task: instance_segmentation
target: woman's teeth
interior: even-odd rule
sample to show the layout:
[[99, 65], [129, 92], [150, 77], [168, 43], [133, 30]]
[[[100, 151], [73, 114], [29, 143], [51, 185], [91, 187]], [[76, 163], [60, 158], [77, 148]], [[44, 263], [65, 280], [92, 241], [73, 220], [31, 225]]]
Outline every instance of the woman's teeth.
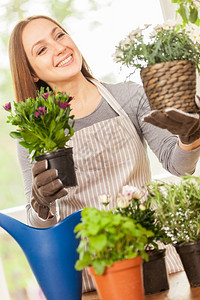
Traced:
[[64, 60], [60, 63], [59, 63], [57, 67], [60, 67], [67, 63], [71, 60], [72, 56], [71, 55], [66, 59]]

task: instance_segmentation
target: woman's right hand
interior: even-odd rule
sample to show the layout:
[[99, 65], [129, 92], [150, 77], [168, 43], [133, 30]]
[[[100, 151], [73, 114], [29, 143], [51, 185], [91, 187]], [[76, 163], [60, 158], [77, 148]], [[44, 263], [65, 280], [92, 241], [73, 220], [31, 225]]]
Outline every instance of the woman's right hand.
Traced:
[[50, 216], [50, 204], [55, 201], [55, 200], [67, 195], [66, 188], [65, 190], [61, 181], [58, 177], [58, 173], [56, 169], [48, 169], [48, 160], [44, 160], [35, 163], [32, 168], [33, 181], [32, 186], [31, 204], [33, 208], [38, 214], [39, 218], [46, 219]]

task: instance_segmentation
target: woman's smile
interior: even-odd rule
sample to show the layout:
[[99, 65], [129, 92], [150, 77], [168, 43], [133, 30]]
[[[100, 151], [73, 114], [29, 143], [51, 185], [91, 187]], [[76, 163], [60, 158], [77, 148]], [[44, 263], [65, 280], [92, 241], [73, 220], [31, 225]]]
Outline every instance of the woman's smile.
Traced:
[[60, 62], [55, 66], [58, 67], [63, 67], [67, 66], [73, 62], [73, 56], [71, 53], [67, 58], [63, 58], [65, 59], [60, 61], [62, 62]]

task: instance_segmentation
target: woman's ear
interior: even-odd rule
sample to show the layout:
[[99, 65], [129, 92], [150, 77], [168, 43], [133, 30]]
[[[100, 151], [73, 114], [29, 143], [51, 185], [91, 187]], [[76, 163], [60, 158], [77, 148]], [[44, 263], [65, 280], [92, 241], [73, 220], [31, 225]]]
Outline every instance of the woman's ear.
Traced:
[[38, 82], [39, 80], [39, 78], [34, 76], [33, 77], [34, 82]]
[[34, 82], [38, 82], [39, 80], [39, 79], [36, 74], [32, 73], [31, 74], [31, 75], [33, 79]]

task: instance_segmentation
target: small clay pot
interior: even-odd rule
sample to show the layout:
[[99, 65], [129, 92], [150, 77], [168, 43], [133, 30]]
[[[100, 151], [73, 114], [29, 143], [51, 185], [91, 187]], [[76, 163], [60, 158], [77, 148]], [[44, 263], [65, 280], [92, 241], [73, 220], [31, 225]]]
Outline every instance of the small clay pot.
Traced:
[[69, 187], [75, 186], [77, 185], [77, 181], [74, 164], [73, 155], [73, 148], [63, 148], [57, 150], [40, 155], [35, 158], [36, 161], [40, 161], [46, 159], [47, 159], [48, 163], [48, 169], [57, 169], [59, 178], [62, 182], [64, 186], [64, 187], [68, 188]]
[[88, 271], [93, 278], [96, 286], [99, 297], [104, 300], [131, 300], [135, 299], [140, 300], [144, 300], [144, 290], [142, 278], [142, 258], [139, 256], [132, 259], [128, 259], [121, 261], [114, 262], [112, 266], [106, 267], [104, 274], [100, 275], [96, 274], [93, 267], [88, 267]]

